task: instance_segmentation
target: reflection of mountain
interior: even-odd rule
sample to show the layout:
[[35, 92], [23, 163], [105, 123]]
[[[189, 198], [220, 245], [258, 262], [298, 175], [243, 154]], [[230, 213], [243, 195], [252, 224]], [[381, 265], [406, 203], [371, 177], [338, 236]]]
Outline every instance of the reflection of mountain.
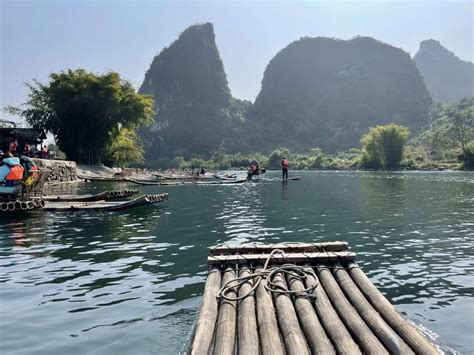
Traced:
[[423, 76], [427, 87], [434, 99], [444, 102], [452, 102], [457, 101], [466, 96], [474, 96], [474, 63], [462, 60], [453, 53], [444, 47], [438, 41], [432, 40], [421, 41], [418, 51], [414, 57], [417, 66]]

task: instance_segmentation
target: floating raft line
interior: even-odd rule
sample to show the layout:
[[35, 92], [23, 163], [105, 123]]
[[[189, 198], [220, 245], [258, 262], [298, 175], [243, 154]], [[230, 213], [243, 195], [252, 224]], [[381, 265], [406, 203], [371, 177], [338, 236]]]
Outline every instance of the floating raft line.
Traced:
[[196, 180], [195, 181], [191, 180], [170, 180], [166, 179], [162, 180], [142, 180], [129, 178], [127, 181], [140, 185], [157, 185], [161, 186], [172, 185], [170, 186], [177, 185], [218, 185], [239, 184], [244, 183], [248, 180], [244, 179], [237, 179], [229, 180], [225, 179], [213, 180], [208, 179]]
[[44, 201], [57, 202], [85, 202], [104, 201], [129, 197], [134, 195], [138, 195], [139, 191], [135, 189], [133, 190], [121, 190], [105, 191], [97, 194], [75, 195], [47, 195], [43, 196]]
[[356, 263], [356, 255], [348, 250], [348, 242], [330, 242], [326, 243], [296, 243], [221, 245], [211, 247], [208, 259], [209, 270], [200, 311], [189, 352], [193, 354], [296, 354], [419, 354], [438, 354], [442, 352], [423, 333], [400, 314], [372, 283]]
[[128, 179], [125, 177], [102, 176], [96, 175], [98, 176], [90, 175], [84, 175], [78, 174], [77, 177], [84, 180], [92, 182], [126, 182]]
[[85, 202], [46, 202], [44, 209], [51, 211], [65, 211], [88, 210], [117, 210], [128, 209], [133, 207], [137, 207], [149, 204], [159, 203], [168, 200], [168, 196], [167, 192], [162, 194], [150, 195], [143, 195], [131, 200], [123, 201], [107, 201]]

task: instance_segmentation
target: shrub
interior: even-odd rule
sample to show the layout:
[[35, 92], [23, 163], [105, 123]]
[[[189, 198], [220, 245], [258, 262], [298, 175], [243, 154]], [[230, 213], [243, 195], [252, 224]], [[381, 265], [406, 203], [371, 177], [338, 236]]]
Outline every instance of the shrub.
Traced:
[[409, 135], [409, 130], [407, 127], [395, 124], [387, 124], [389, 125], [379, 126], [370, 129], [368, 133], [362, 137], [361, 142], [364, 148], [363, 155], [361, 163], [362, 167], [379, 169], [378, 168], [394, 169], [398, 167], [403, 157], [403, 149]]
[[471, 141], [466, 145], [466, 149], [461, 152], [458, 157], [459, 159], [462, 163], [462, 168], [467, 169], [473, 169], [474, 167], [474, 140], [472, 141]]

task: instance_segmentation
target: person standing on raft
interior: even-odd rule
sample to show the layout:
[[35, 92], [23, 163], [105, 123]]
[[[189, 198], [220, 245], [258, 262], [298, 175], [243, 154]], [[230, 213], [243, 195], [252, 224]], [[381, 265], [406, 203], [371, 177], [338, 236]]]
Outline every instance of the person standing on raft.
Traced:
[[247, 177], [247, 181], [251, 181], [253, 176], [256, 175], [258, 175], [258, 164], [253, 162], [249, 168]]
[[288, 171], [289, 163], [287, 158], [285, 157], [284, 157], [281, 162], [282, 175], [282, 179], [284, 180], [288, 180]]

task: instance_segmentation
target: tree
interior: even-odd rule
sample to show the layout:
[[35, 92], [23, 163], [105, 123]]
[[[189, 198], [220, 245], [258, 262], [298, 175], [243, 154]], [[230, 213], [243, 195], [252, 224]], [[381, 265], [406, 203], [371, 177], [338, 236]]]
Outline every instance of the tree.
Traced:
[[115, 164], [121, 167], [124, 167], [130, 164], [137, 163], [143, 163], [144, 159], [143, 160], [144, 151], [141, 144], [139, 144], [139, 139], [136, 131], [132, 129], [126, 128], [122, 128], [117, 136], [110, 145], [107, 149], [107, 154]]
[[289, 150], [285, 148], [280, 148], [275, 150], [274, 150], [268, 159], [268, 168], [275, 169], [279, 169], [280, 167], [281, 162], [284, 157], [289, 158], [290, 154]]
[[446, 109], [444, 114], [447, 119], [447, 132], [452, 142], [452, 146], [456, 147], [461, 149], [463, 153], [470, 151], [468, 144], [474, 137], [474, 97], [466, 97], [456, 104], [450, 106]]
[[462, 167], [465, 169], [473, 169], [474, 167], [474, 140], [469, 142], [466, 146], [466, 150], [461, 152], [458, 157], [459, 159], [462, 163]]
[[139, 126], [153, 122], [154, 111], [152, 98], [148, 96], [137, 94], [130, 83], [121, 79], [118, 73], [110, 72], [100, 75], [89, 73], [82, 69], [69, 70], [51, 74], [49, 82], [45, 85], [36, 80], [27, 85], [30, 91], [27, 102], [19, 107], [8, 107], [9, 111], [20, 115], [26, 118], [27, 122], [35, 128], [40, 128], [52, 133], [60, 149], [65, 153], [67, 158], [81, 163], [92, 164], [99, 163], [107, 149], [119, 134], [121, 128], [128, 128], [135, 129]]
[[426, 147], [436, 152], [438, 156], [448, 156], [457, 155], [462, 162], [466, 162], [467, 157], [471, 156], [472, 151], [470, 147], [469, 142], [474, 140], [474, 97], [466, 97], [456, 103], [445, 105], [437, 105], [433, 107], [434, 118], [430, 125], [417, 137], [412, 142], [413, 144]]
[[368, 133], [362, 137], [361, 142], [363, 145], [363, 154], [362, 165], [366, 167], [393, 169], [398, 167], [403, 157], [403, 149], [409, 135], [409, 130], [407, 127], [391, 123], [387, 125], [379, 126], [370, 129]]

